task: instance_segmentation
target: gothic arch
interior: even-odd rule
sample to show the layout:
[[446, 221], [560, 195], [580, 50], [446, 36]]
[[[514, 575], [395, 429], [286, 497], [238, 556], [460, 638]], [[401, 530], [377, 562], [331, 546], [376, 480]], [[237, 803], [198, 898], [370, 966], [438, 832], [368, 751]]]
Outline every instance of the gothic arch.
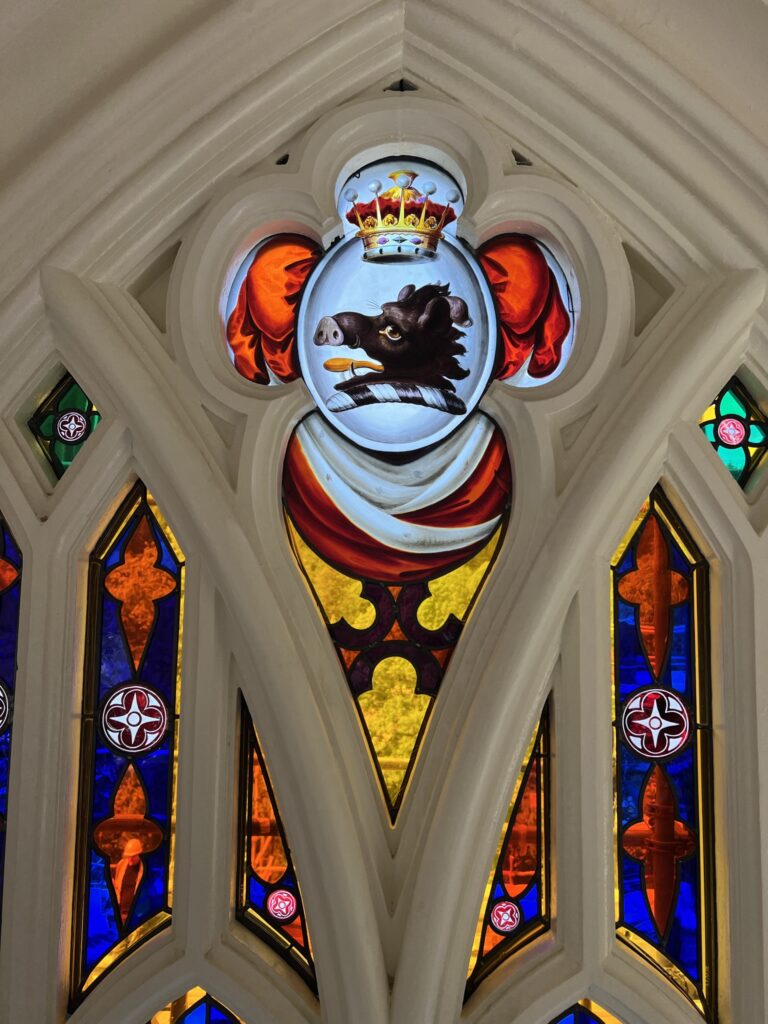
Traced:
[[[272, 63], [252, 72], [252, 38], [199, 26], [70, 133], [54, 141], [0, 201], [9, 244], [2, 327], [2, 507], [26, 553], [27, 615], [43, 622], [44, 644], [24, 640], [7, 872], [22, 881], [6, 899], [3, 953], [0, 974], [10, 1016], [53, 1022], [63, 1010], [73, 809], [83, 568], [91, 540], [134, 472], [147, 480], [189, 555], [185, 746], [197, 755], [180, 780], [179, 822], [193, 856], [179, 858], [175, 928], [137, 952], [77, 1010], [76, 1022], [145, 1021], [168, 997], [199, 983], [251, 1024], [316, 1020], [404, 1024], [458, 1019], [468, 950], [490, 851], [524, 747], [549, 686], [554, 688], [559, 757], [580, 764], [576, 779], [558, 780], [556, 932], [526, 958], [499, 969], [467, 1006], [463, 1019], [537, 1024], [588, 992], [631, 1024], [695, 1020], [663, 983], [613, 947], [612, 906], [603, 868], [610, 853], [610, 715], [590, 726], [588, 703], [607, 687], [607, 580], [601, 574], [636, 508], [660, 476], [678, 493], [719, 574], [720, 625], [714, 632], [721, 681], [745, 680], [746, 693], [722, 690], [719, 811], [748, 850], [722, 887], [724, 1021], [760, 1017], [765, 997], [762, 924], [747, 912], [761, 886], [758, 825], [765, 770], [754, 723], [762, 644], [755, 614], [765, 590], [766, 489], [735, 496], [694, 427], [699, 412], [742, 361], [768, 386], [764, 324], [765, 248], [759, 154], [745, 132], [665, 66], [653, 66], [629, 39], [582, 4], [566, 18], [555, 3], [510, 8], [508, 25], [491, 5], [408, 4], [349, 4], [343, 19], [318, 6], [288, 35], [280, 14], [261, 26], [260, 48]], [[349, 707], [338, 694], [337, 664], [284, 542], [278, 499], [280, 463], [289, 431], [308, 406], [303, 384], [280, 395], [251, 393], [215, 354], [217, 276], [266, 213], [327, 241], [333, 232], [332, 180], [357, 151], [402, 142], [445, 151], [488, 201], [469, 212], [478, 241], [499, 223], [534, 223], [568, 242], [589, 302], [582, 361], [550, 387], [517, 403], [497, 384], [484, 401], [506, 433], [521, 484], [507, 549], [452, 664], [398, 834], [389, 831], [378, 812]], [[285, 968], [229, 922], [234, 720], [238, 685], [256, 715], [297, 859], [312, 928], [322, 1001], [320, 1011]], [[109, 419], [82, 464], [50, 494], [26, 449], [15, 414], [24, 395], [58, 359], [77, 374]], [[669, 285], [669, 297], [637, 339], [632, 332], [633, 293], [621, 242], [635, 249]], [[168, 331], [159, 328], [136, 299], [180, 240], [168, 294]], [[40, 746], [50, 751], [39, 820], [29, 820]], [[382, 87], [402, 75], [420, 84], [417, 94], [382, 94]], [[568, 725], [574, 718], [595, 740], [585, 752]], [[55, 866], [39, 833], [61, 838]], [[595, 939], [584, 931], [586, 905], [597, 919]], [[533, 167], [515, 166], [512, 146], [532, 158]], [[755, 780], [737, 800], [736, 779]], [[466, 61], [471, 52], [484, 53], [482, 69]], [[144, 118], [129, 117], [151, 95]], [[588, 840], [604, 854], [591, 862]]]

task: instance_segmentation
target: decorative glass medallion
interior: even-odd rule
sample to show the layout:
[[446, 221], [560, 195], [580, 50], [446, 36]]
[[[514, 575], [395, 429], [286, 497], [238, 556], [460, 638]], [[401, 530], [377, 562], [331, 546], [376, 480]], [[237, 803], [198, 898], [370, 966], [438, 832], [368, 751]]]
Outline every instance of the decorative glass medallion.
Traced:
[[720, 459], [737, 482], [743, 488], [763, 460], [768, 449], [768, 421], [749, 391], [738, 378], [734, 377], [719, 394], [712, 405], [705, 410], [700, 421], [701, 428]]
[[171, 917], [184, 574], [184, 560], [172, 532], [143, 484], [138, 482], [121, 505], [91, 555], [89, 585], [81, 747], [80, 800], [75, 887], [71, 1006], [77, 1006], [102, 976], [144, 940], [170, 923]]
[[13, 712], [16, 679], [22, 570], [22, 556], [4, 518], [0, 514], [0, 913], [2, 908], [5, 851], [8, 808]]
[[201, 988], [194, 988], [179, 998], [174, 1000], [161, 1010], [154, 1014], [149, 1024], [243, 1024], [242, 1020], [230, 1011]]
[[456, 429], [475, 409], [491, 378], [495, 359], [496, 319], [490, 289], [478, 265], [456, 240], [446, 235], [432, 259], [403, 262], [377, 262], [361, 260], [359, 239], [352, 237], [331, 248], [310, 278], [300, 306], [297, 329], [298, 355], [302, 375], [322, 415], [345, 437], [369, 450], [381, 452], [412, 452], [436, 443]]
[[511, 801], [485, 892], [469, 964], [465, 998], [502, 962], [549, 928], [550, 911], [549, 850], [549, 708], [547, 704], [529, 746]]
[[715, 1003], [713, 834], [708, 629], [707, 564], [658, 486], [639, 514], [613, 560], [613, 619], [618, 883], [616, 893], [617, 936], [661, 971], [710, 1021]]
[[241, 696], [241, 752], [239, 790], [240, 811], [239, 834], [239, 877], [237, 883], [237, 917], [244, 925], [269, 944], [295, 969], [316, 994], [317, 988], [309, 939], [298, 882], [274, 793], [254, 727], [245, 701]]
[[92, 402], [71, 375], [67, 373], [38, 407], [28, 423], [29, 427], [57, 477], [61, 478], [79, 452], [83, 445], [100, 421], [101, 417]]

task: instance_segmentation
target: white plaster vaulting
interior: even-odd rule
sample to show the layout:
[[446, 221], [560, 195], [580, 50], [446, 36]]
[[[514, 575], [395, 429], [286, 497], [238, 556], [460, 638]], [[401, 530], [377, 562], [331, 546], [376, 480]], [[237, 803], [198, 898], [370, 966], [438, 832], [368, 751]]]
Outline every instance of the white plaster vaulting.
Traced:
[[[202, 985], [250, 1024], [481, 1024], [544, 1024], [575, 1000], [589, 995], [628, 1024], [683, 1024], [701, 1019], [679, 993], [614, 940], [608, 566], [611, 555], [644, 497], [660, 478], [712, 564], [720, 1010], [721, 1024], [758, 1024], [768, 1018], [768, 886], [768, 634], [759, 623], [768, 598], [768, 488], [765, 477], [742, 493], [696, 427], [698, 414], [738, 368], [760, 395], [768, 395], [766, 38], [768, 6], [761, 2], [582, 0], [379, 0], [97, 3], [93, 0], [5, 0], [0, 16], [0, 89], [4, 98], [0, 193], [0, 506], [24, 552], [25, 573], [0, 964], [0, 1023], [60, 1024], [66, 1013], [85, 584], [88, 551], [135, 475], [143, 477], [175, 529], [189, 564], [174, 923], [109, 974], [72, 1017], [74, 1024], [144, 1024], [159, 1007], [193, 985]], [[516, 490], [511, 532], [449, 669], [397, 830], [388, 827], [334, 651], [292, 559], [281, 521], [279, 473], [290, 430], [312, 404], [303, 382], [274, 390], [251, 387], [227, 364], [217, 317], [218, 294], [233, 258], [275, 227], [295, 226], [328, 243], [337, 233], [333, 184], [359, 152], [445, 157], [468, 182], [464, 234], [477, 243], [505, 226], [532, 226], [569, 258], [583, 306], [574, 358], [557, 381], [527, 393], [495, 383], [482, 402], [504, 430], [513, 459]], [[527, 739], [550, 689], [555, 697], [554, 820], [556, 895], [553, 930], [495, 972], [461, 1008], [466, 967], [484, 882]], [[319, 1003], [280, 960], [232, 919], [237, 689], [242, 687], [259, 728], [302, 884], [318, 973]], [[104, 412], [104, 423], [55, 489], [25, 437], [25, 415], [65, 365]], [[385, 90], [402, 77], [419, 87], [411, 93]]]

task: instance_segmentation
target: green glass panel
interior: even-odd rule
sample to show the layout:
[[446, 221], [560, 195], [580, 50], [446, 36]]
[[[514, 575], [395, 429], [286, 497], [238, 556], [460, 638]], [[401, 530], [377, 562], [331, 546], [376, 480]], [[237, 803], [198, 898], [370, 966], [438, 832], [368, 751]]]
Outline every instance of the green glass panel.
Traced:
[[59, 463], [62, 468], [62, 472], [68, 468], [80, 450], [81, 445], [68, 445], [57, 440], [52, 444], [52, 457]]
[[736, 448], [730, 449], [723, 446], [718, 446], [716, 450], [718, 455], [735, 479], [739, 480], [747, 461], [746, 454], [743, 448]]
[[761, 426], [753, 422], [750, 426], [748, 440], [749, 444], [760, 444], [764, 442], [766, 438], [766, 432]]
[[41, 421], [38, 428], [40, 434], [47, 438], [51, 438], [53, 435], [55, 418], [51, 413]]
[[706, 437], [709, 442], [714, 443], [715, 441], [715, 429], [713, 421], [702, 425], [702, 429]]
[[74, 409], [86, 413], [90, 410], [91, 406], [90, 400], [77, 383], [73, 381], [70, 387], [65, 390], [58, 403], [59, 410]]
[[718, 412], [721, 417], [733, 415], [747, 418], [747, 410], [744, 404], [731, 388], [727, 388], [720, 398], [718, 405]]

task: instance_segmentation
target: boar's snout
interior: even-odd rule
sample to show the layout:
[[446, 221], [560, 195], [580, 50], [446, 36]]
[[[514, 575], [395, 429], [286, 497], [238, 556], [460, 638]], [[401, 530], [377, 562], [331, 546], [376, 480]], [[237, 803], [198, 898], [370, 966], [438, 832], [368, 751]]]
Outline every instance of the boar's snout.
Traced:
[[344, 337], [342, 329], [333, 317], [325, 316], [320, 319], [315, 332], [313, 341], [317, 345], [332, 345], [336, 346], [344, 344]]

